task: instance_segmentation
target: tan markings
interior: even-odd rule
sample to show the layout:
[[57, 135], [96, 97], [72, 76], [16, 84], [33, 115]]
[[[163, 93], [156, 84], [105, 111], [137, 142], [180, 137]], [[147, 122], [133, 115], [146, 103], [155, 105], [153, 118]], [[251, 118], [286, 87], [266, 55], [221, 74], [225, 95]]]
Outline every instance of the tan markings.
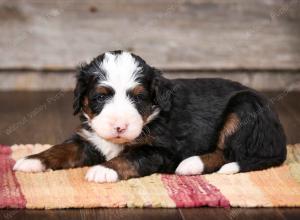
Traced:
[[118, 173], [119, 177], [119, 179], [127, 179], [131, 178], [138, 177], [140, 176], [132, 163], [126, 159], [122, 157], [117, 157], [110, 160], [101, 165], [103, 165], [114, 170]]
[[147, 124], [148, 119], [150, 115], [150, 112], [148, 111], [144, 111], [142, 115], [142, 118], [144, 125]]
[[113, 138], [109, 139], [106, 139], [106, 140], [115, 144], [125, 144], [129, 142], [129, 140], [124, 138]]
[[94, 117], [94, 113], [93, 115], [92, 111], [89, 106], [89, 102], [88, 97], [84, 97], [83, 106], [83, 111], [88, 115], [89, 119], [92, 119]]
[[210, 153], [200, 156], [201, 159], [204, 165], [204, 171], [205, 173], [209, 173], [214, 172], [218, 170], [225, 164], [230, 161], [226, 160], [224, 156], [224, 149], [225, 139], [231, 135], [235, 133], [238, 128], [240, 121], [239, 117], [234, 113], [230, 113], [227, 117], [224, 125], [220, 132], [219, 139], [218, 141], [216, 150], [214, 152]]
[[132, 94], [135, 95], [139, 95], [140, 94], [145, 90], [143, 86], [139, 85], [137, 86], [132, 90]]
[[152, 144], [154, 140], [154, 139], [151, 135], [147, 134], [143, 134], [137, 138], [129, 143], [128, 142], [125, 146], [125, 148], [131, 148], [140, 146], [145, 145], [152, 145]]
[[109, 89], [108, 88], [103, 86], [100, 86], [96, 88], [96, 92], [102, 94], [108, 94], [109, 93]]
[[160, 110], [158, 109], [153, 109], [155, 110], [151, 112], [150, 109], [148, 113], [143, 116], [144, 125], [148, 124], [149, 123], [157, 117], [158, 117], [158, 116], [160, 112]]
[[83, 102], [83, 106], [88, 106], [89, 102], [88, 97], [85, 96]]
[[234, 113], [232, 113], [227, 116], [227, 117], [224, 125], [221, 131], [220, 130], [219, 139], [217, 145], [218, 148], [220, 149], [224, 149], [225, 139], [227, 137], [235, 133], [238, 128], [240, 121], [240, 120], [236, 114]]
[[60, 169], [64, 169], [78, 167], [83, 165], [83, 153], [81, 148], [77, 145], [73, 143], [68, 143], [66, 144], [56, 145], [38, 154], [32, 155], [31, 155], [27, 158], [36, 158], [41, 160], [42, 162], [46, 167], [46, 169], [51, 169], [55, 170]]
[[218, 170], [226, 163], [226, 159], [224, 157], [223, 151], [219, 149], [215, 149], [217, 150], [214, 152], [203, 155], [200, 156], [201, 159], [204, 165], [204, 172], [206, 173], [210, 173], [214, 172]]

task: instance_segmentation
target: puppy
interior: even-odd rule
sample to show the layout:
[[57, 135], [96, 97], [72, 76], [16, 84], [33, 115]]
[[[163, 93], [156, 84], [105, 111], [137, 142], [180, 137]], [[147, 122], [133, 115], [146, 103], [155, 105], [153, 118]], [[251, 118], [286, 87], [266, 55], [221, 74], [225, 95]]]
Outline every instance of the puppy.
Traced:
[[155, 173], [175, 173], [181, 175], [192, 175], [216, 172], [226, 174], [264, 169], [282, 164], [286, 157], [286, 140], [284, 132], [277, 116], [267, 99], [257, 92], [238, 83], [222, 79], [179, 79], [171, 80], [164, 78], [158, 70], [150, 66], [139, 56], [124, 51], [113, 51], [100, 55], [89, 64], [82, 66], [77, 76], [77, 83], [74, 93], [74, 114], [80, 114], [81, 125], [70, 139], [43, 152], [18, 160], [14, 167], [15, 171], [34, 172], [41, 172], [50, 169], [55, 170], [87, 166], [91, 166], [86, 175], [87, 181], [104, 182], [110, 182], [149, 175]]

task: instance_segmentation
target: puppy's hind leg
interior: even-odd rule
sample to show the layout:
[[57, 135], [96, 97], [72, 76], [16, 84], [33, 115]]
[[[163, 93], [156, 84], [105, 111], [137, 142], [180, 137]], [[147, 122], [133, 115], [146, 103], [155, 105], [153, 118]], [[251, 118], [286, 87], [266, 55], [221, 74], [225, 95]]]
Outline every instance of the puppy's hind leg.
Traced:
[[217, 148], [214, 152], [199, 156], [194, 156], [187, 158], [180, 163], [176, 169], [175, 173], [179, 175], [197, 175], [205, 173], [211, 173], [216, 171], [220, 169], [223, 165], [227, 163], [227, 162], [224, 157], [223, 152], [222, 150], [218, 149]]
[[187, 158], [182, 161], [178, 166], [176, 169], [175, 173], [179, 175], [195, 175], [202, 174], [203, 170], [204, 170], [204, 166], [203, 162], [200, 157], [201, 156], [193, 156], [188, 158]]
[[222, 174], [234, 174], [240, 172], [240, 167], [239, 163], [235, 162], [229, 162], [231, 163], [224, 164], [217, 172], [217, 173]]
[[234, 173], [239, 172], [239, 165], [232, 163], [226, 159], [224, 155], [224, 151], [225, 145], [229, 138], [233, 136], [238, 129], [238, 127], [240, 120], [238, 116], [234, 113], [229, 113], [225, 119], [224, 123], [221, 130], [220, 130], [216, 149], [213, 152], [199, 156], [193, 156], [186, 159], [182, 161], [176, 169], [175, 173], [181, 175], [194, 175], [206, 173], [210, 173], [215, 172], [219, 170], [221, 174], [222, 173]]
[[216, 150], [215, 152], [207, 154], [200, 156], [194, 156], [187, 158], [180, 163], [176, 169], [175, 173], [179, 175], [198, 175], [200, 174], [216, 172], [222, 174], [232, 174], [240, 172], [241, 168], [238, 162], [230, 162], [225, 159], [222, 151], [220, 150]]

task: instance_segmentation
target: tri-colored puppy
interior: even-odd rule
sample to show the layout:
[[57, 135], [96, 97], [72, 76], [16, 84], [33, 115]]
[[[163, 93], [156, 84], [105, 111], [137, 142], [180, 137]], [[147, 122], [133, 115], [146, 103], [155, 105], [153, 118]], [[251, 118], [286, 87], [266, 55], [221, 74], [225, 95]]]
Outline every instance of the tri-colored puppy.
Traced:
[[70, 139], [43, 152], [18, 160], [14, 167], [15, 171], [37, 172], [86, 166], [91, 166], [86, 175], [87, 181], [104, 182], [113, 182], [119, 180], [149, 175], [155, 173], [176, 173], [182, 175], [191, 175], [215, 172], [228, 174], [263, 169], [282, 164], [286, 157], [286, 139], [282, 127], [276, 114], [271, 107], [271, 103], [259, 93], [236, 82], [220, 79], [181, 79], [171, 80], [164, 78], [158, 70], [150, 66], [140, 57], [130, 53], [121, 51], [103, 53], [90, 63], [82, 67], [77, 76], [77, 83], [74, 93], [74, 114], [80, 114], [81, 125]]

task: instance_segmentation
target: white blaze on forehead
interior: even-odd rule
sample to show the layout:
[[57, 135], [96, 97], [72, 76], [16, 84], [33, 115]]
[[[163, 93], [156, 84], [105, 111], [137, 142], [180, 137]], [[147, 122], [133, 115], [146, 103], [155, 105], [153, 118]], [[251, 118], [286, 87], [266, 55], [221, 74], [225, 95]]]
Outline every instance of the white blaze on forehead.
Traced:
[[138, 63], [136, 60], [130, 53], [126, 52], [122, 52], [121, 54], [117, 54], [105, 53], [105, 56], [100, 66], [100, 68], [104, 70], [106, 74], [106, 79], [105, 81], [101, 81], [101, 84], [109, 85], [117, 91], [120, 90], [127, 90], [127, 89], [135, 87], [138, 83], [136, 80], [137, 76], [141, 69], [138, 65]]

